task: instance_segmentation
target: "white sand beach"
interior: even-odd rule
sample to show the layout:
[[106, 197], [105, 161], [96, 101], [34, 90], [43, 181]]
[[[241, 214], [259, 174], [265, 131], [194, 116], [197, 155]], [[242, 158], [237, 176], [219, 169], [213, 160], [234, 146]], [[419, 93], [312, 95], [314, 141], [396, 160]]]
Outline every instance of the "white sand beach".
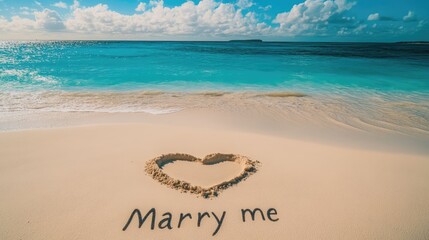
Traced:
[[[110, 122], [94, 121], [90, 124], [77, 124], [59, 127], [9, 131], [0, 133], [0, 239], [210, 239], [217, 229], [214, 239], [427, 239], [429, 235], [429, 163], [427, 153], [389, 149], [389, 143], [371, 145], [369, 136], [365, 144], [344, 140], [336, 135], [337, 142], [321, 138], [298, 138], [293, 134], [275, 133], [264, 128], [250, 130], [238, 124], [228, 125], [221, 121], [209, 121], [205, 118], [197, 118], [194, 113], [185, 113], [136, 118], [132, 121], [120, 121], [117, 114]], [[216, 197], [206, 199], [194, 194], [181, 192], [160, 184], [143, 170], [147, 161], [166, 153], [185, 153], [201, 158], [213, 153], [239, 154], [262, 163], [257, 172], [245, 180], [223, 191]], [[237, 166], [215, 166], [214, 173], [225, 170], [227, 174], [199, 181], [194, 178], [203, 175], [193, 173], [203, 167], [189, 164], [170, 168], [169, 174], [202, 184], [206, 181], [221, 181], [237, 173]], [[135, 214], [124, 232], [124, 228], [135, 208], [148, 217], [139, 229], [139, 217]], [[259, 208], [253, 221], [248, 211], [243, 222], [242, 210]], [[179, 229], [180, 214], [192, 215], [182, 221]], [[152, 218], [151, 209], [155, 210], [154, 229], [151, 229]], [[204, 166], [204, 174], [210, 173], [210, 166]], [[125, 113], [122, 119], [132, 119]], [[197, 216], [206, 213], [201, 220]]]
[[272, 0], [18, 0], [0, 0], [0, 240], [380, 240], [429, 240], [429, 1], [315, 0], [276, 1]]

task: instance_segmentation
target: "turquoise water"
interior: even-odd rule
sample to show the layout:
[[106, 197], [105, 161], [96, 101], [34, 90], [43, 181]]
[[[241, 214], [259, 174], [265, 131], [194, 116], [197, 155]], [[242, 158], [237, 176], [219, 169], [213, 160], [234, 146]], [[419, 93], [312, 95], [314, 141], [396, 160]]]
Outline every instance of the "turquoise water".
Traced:
[[[425, 132], [429, 130], [429, 45], [370, 43], [318, 43], [186, 42], [125, 42], [103, 41], [55, 41], [51, 42], [0, 42], [0, 119], [10, 113], [33, 112], [146, 112], [155, 114], [170, 113], [195, 108], [229, 109], [235, 112], [246, 111], [255, 111], [262, 115], [281, 115], [288, 119], [294, 116], [338, 122], [360, 128], [364, 125], [395, 129], [405, 126]], [[300, 99], [279, 93], [301, 93], [308, 96]], [[277, 92], [273, 96], [266, 92]]]
[[216, 42], [144, 42], [73, 41], [69, 42], [0, 42], [0, 91], [41, 91], [45, 90], [86, 91], [164, 90], [169, 91], [220, 90], [238, 91], [249, 90], [317, 92], [348, 88], [386, 92], [393, 91], [408, 91], [427, 92], [429, 88], [429, 45], [370, 43], [242, 43]]
[[28, 115], [50, 112], [57, 115], [61, 112], [142, 112], [154, 114], [172, 113], [186, 109], [220, 110], [278, 119], [285, 124], [289, 120], [314, 122], [318, 124], [342, 126], [367, 131], [377, 130], [429, 135], [429, 45], [418, 44], [354, 43], [320, 43], [184, 42], [124, 42], [102, 41], [54, 41], [50, 42], [0, 42], [0, 129], [8, 129], [11, 123], [24, 121]]

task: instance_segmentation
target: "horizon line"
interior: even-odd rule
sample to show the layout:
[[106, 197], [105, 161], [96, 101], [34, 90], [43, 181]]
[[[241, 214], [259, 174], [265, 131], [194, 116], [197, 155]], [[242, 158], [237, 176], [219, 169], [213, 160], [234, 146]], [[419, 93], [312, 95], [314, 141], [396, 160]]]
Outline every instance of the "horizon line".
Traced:
[[12, 42], [10, 41], [29, 42], [35, 41], [42, 42], [64, 42], [79, 41], [94, 42], [98, 41], [111, 42], [228, 42], [235, 43], [239, 42], [256, 43], [429, 43], [429, 40], [420, 40], [398, 41], [289, 41], [273, 40], [251, 39], [240, 39], [218, 40], [166, 40], [158, 39], [154, 40], [134, 39], [31, 39], [33, 40], [25, 39], [0, 39], [0, 42]]

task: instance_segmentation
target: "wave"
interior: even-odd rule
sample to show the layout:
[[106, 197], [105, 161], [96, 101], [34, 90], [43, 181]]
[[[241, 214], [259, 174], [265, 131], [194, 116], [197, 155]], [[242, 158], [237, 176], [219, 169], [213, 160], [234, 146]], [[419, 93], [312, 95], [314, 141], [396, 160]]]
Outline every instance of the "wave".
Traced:
[[[141, 112], [153, 114], [165, 114], [178, 112], [188, 108], [203, 108], [207, 106], [213, 106], [221, 103], [225, 106], [233, 107], [232, 103], [242, 98], [263, 97], [303, 97], [308, 95], [296, 92], [265, 92], [261, 94], [256, 92], [238, 92], [216, 91], [186, 92], [152, 91], [135, 91], [113, 92], [86, 91], [14, 91], [12, 92], [0, 92], [0, 112], [15, 112], [19, 111], [42, 112], [106, 112], [110, 113], [121, 112]], [[215, 103], [211, 103], [211, 99], [218, 98], [222, 102]], [[230, 101], [225, 104], [224, 101]]]
[[45, 74], [41, 74], [38, 70], [22, 69], [0, 69], [0, 89], [4, 92], [9, 91], [9, 90], [13, 91], [17, 89], [26, 90], [31, 90], [43, 88], [47, 88], [54, 89], [58, 86], [60, 81], [56, 78]]
[[16, 92], [4, 92], [0, 93], [0, 112], [20, 112], [24, 111], [31, 112], [99, 112], [112, 113], [141, 112], [153, 114], [166, 114], [180, 111], [184, 108], [171, 104], [164, 104], [158, 101], [152, 101], [152, 99], [168, 93], [167, 92], [157, 91], [119, 92], [78, 92], [56, 91], [34, 91], [30, 92], [26, 91]]
[[33, 112], [88, 112], [127, 113], [170, 114], [182, 111], [186, 109], [195, 110], [223, 111], [239, 114], [245, 114], [251, 118], [255, 116], [264, 116], [280, 120], [279, 122], [294, 120], [299, 121], [309, 121], [319, 124], [323, 123], [367, 131], [390, 131], [408, 133], [429, 134], [429, 107], [427, 94], [411, 92], [404, 93], [390, 92], [376, 92], [346, 89], [342, 92], [338, 90], [327, 93], [313, 93], [309, 94], [297, 92], [262, 92], [212, 91], [190, 92], [146, 91], [105, 92], [93, 91], [26, 91], [0, 92], [0, 113]]

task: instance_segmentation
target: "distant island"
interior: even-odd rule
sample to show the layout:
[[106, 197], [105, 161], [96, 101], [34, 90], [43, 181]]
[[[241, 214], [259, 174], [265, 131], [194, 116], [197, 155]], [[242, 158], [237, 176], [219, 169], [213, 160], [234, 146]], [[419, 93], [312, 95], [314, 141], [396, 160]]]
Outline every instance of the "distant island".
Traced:
[[260, 39], [247, 39], [245, 40], [231, 40], [228, 42], [264, 42]]
[[402, 42], [398, 42], [396, 43], [403, 44], [429, 44], [429, 41], [400, 41]]

